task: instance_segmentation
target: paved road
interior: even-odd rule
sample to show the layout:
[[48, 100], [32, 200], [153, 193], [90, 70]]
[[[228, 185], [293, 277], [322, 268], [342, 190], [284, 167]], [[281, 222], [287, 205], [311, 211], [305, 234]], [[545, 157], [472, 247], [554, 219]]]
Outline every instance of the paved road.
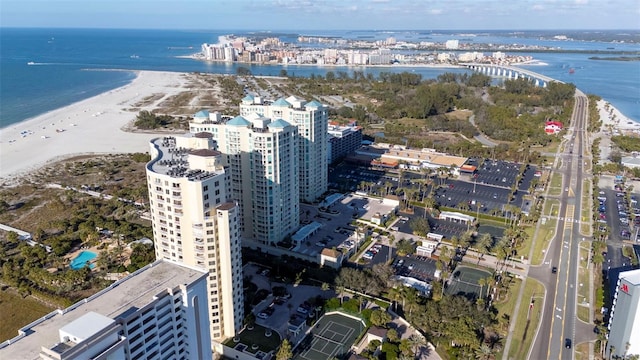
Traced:
[[[534, 344], [529, 355], [529, 359], [573, 359], [576, 340], [585, 341], [588, 336], [589, 325], [576, 322], [576, 315], [579, 247], [583, 237], [579, 232], [579, 221], [581, 214], [580, 194], [582, 194], [583, 168], [583, 161], [581, 157], [588, 143], [585, 135], [586, 129], [588, 101], [585, 95], [578, 90], [572, 119], [571, 137], [562, 155], [562, 166], [559, 171], [563, 174], [563, 191], [561, 196], [560, 217], [556, 234], [549, 248], [543, 266], [531, 271], [531, 276], [541, 281], [546, 286], [546, 293], [542, 319]], [[551, 274], [551, 269], [554, 265], [558, 269], [556, 274]], [[565, 347], [567, 339], [571, 341], [571, 348]], [[577, 337], [576, 329], [580, 335]]]
[[474, 135], [474, 139], [475, 139], [484, 145], [488, 147], [494, 147], [498, 145], [492, 141], [481, 132], [480, 133], [480, 129], [476, 127], [475, 120], [475, 114], [469, 117], [469, 122], [478, 130], [478, 134]]

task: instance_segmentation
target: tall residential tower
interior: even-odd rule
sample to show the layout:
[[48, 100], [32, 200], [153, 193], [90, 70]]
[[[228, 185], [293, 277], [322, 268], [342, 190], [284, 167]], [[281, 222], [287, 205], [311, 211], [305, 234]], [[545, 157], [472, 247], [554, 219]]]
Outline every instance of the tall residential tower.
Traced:
[[292, 96], [285, 99], [281, 98], [273, 102], [264, 101], [260, 98], [249, 95], [242, 99], [240, 106], [240, 115], [246, 117], [255, 114], [274, 119], [282, 119], [298, 128], [299, 143], [298, 144], [300, 201], [312, 202], [318, 199], [327, 189], [328, 166], [327, 162], [328, 154], [328, 108], [314, 100], [307, 102]]
[[297, 128], [282, 119], [273, 120], [253, 113], [246, 117], [238, 116], [232, 119], [220, 115], [201, 112], [190, 125], [192, 131], [206, 131], [212, 134], [225, 158], [229, 169], [232, 198], [238, 201], [241, 214], [241, 226], [244, 238], [268, 245], [274, 244], [295, 232], [299, 225], [299, 190], [298, 181], [299, 159], [297, 155], [299, 138]]
[[241, 329], [243, 318], [242, 266], [239, 221], [240, 213], [229, 192], [230, 176], [223, 166], [222, 160], [215, 141], [210, 133], [199, 133], [180, 136], [170, 136], [153, 139], [150, 143], [151, 160], [146, 167], [150, 206], [155, 246], [156, 258], [169, 260], [202, 269], [208, 273], [207, 278], [208, 312], [210, 324], [210, 333], [213, 340], [220, 341], [235, 335]]

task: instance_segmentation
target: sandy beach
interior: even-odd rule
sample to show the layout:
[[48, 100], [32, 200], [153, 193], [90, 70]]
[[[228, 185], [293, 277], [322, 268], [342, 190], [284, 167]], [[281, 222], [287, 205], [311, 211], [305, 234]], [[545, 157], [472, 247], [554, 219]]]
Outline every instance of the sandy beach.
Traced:
[[601, 131], [609, 131], [610, 127], [613, 135], [619, 135], [625, 132], [633, 132], [637, 133], [640, 132], [640, 124], [628, 118], [612, 105], [606, 101], [601, 99], [597, 103], [597, 108], [601, 119], [603, 123]]
[[[0, 129], [0, 182], [6, 182], [27, 174], [48, 164], [78, 155], [93, 154], [147, 152], [149, 140], [159, 134], [126, 132], [122, 129], [134, 120], [139, 111], [158, 109], [164, 100], [189, 89], [189, 74], [170, 72], [136, 71], [136, 78], [129, 84], [16, 124]], [[603, 124], [602, 131], [609, 131], [610, 126], [614, 135], [627, 132], [640, 132], [640, 125], [625, 116], [618, 110], [604, 100], [600, 100], [597, 105]], [[143, 101], [154, 94], [153, 101]]]
[[[0, 129], [0, 180], [5, 181], [25, 174], [50, 163], [74, 156], [84, 154], [148, 152], [148, 140], [158, 135], [144, 133], [134, 133], [122, 131], [123, 127], [134, 120], [140, 110], [152, 110], [167, 97], [177, 94], [184, 90], [188, 80], [183, 73], [144, 71], [135, 71], [137, 77], [130, 83], [124, 86], [52, 111], [16, 124]], [[153, 94], [165, 94], [143, 107], [136, 107], [146, 98]]]

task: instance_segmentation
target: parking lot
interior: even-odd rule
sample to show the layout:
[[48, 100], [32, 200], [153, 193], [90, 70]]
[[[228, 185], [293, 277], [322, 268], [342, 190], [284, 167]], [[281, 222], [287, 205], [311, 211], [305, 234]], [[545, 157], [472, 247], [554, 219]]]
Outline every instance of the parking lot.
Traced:
[[[640, 213], [640, 207], [637, 202], [638, 196], [633, 194], [631, 200], [636, 203], [627, 203], [627, 199], [623, 192], [615, 189], [601, 189], [598, 198], [599, 203], [598, 206], [598, 219], [596, 220], [601, 226], [608, 225], [610, 229], [610, 239], [617, 241], [628, 240], [637, 240], [637, 231], [640, 224], [640, 216], [633, 216]], [[633, 218], [635, 217], [637, 219], [635, 224]]]
[[[463, 174], [457, 179], [441, 179], [433, 176], [433, 184], [436, 188], [434, 196], [440, 206], [455, 208], [464, 203], [469, 206], [468, 210], [473, 211], [479, 206], [482, 213], [500, 212], [499, 216], [503, 215], [501, 211], [506, 204], [514, 205], [522, 208], [525, 213], [531, 206], [531, 200], [523, 198], [527, 194], [537, 170], [535, 166], [525, 165], [525, 170], [520, 180], [516, 185], [516, 181], [522, 164], [488, 159], [479, 164], [477, 159], [470, 158], [468, 164], [476, 166], [477, 170], [474, 174]], [[425, 175], [408, 171], [402, 172], [403, 184], [399, 184], [398, 170], [390, 171], [375, 170], [364, 166], [357, 166], [350, 164], [342, 164], [334, 169], [330, 175], [330, 187], [346, 189], [352, 191], [360, 190], [380, 194], [396, 194], [399, 188], [407, 188], [420, 189], [426, 193], [419, 192], [416, 197], [421, 198], [432, 189], [421, 185], [417, 182], [423, 180]], [[511, 188], [515, 183], [517, 191], [512, 195]]]
[[[253, 312], [256, 316], [256, 323], [276, 330], [281, 334], [287, 334], [287, 323], [289, 320], [292, 312], [304, 317], [315, 316], [315, 311], [309, 306], [304, 303], [317, 296], [321, 296], [326, 299], [337, 296], [333, 290], [322, 291], [320, 287], [303, 285], [296, 286], [279, 283], [272, 281], [270, 272], [265, 273], [263, 268], [252, 264], [248, 264], [243, 267], [244, 276], [250, 277], [252, 282], [257, 285], [259, 289], [267, 290], [269, 294], [265, 299], [253, 308]], [[277, 297], [271, 292], [274, 287], [284, 287], [288, 296]], [[306, 312], [298, 311], [298, 308], [305, 309]]]
[[[477, 183], [495, 186], [511, 188], [520, 172], [521, 164], [498, 160], [485, 159], [482, 164], [478, 164], [478, 160], [474, 158], [470, 158], [467, 162], [467, 164], [477, 167], [476, 175], [474, 176]], [[526, 165], [526, 168], [520, 181], [516, 189], [518, 189], [526, 192], [528, 189], [534, 177], [536, 169], [534, 166]]]
[[403, 257], [398, 257], [392, 264], [395, 270], [395, 274], [401, 276], [410, 277], [427, 282], [430, 282], [436, 279], [440, 275], [437, 275], [436, 260], [427, 257], [409, 256], [405, 256]]

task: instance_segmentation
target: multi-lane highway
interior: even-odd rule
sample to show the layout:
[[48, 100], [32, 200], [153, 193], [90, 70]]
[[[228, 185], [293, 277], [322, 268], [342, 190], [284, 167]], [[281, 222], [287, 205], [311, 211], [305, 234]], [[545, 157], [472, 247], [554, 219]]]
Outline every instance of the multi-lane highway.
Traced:
[[[560, 216], [556, 235], [550, 245], [546, 255], [544, 265], [530, 271], [530, 276], [542, 281], [546, 288], [546, 292], [542, 320], [529, 356], [530, 359], [573, 359], [575, 342], [579, 247], [583, 237], [579, 232], [581, 215], [581, 200], [583, 176], [583, 150], [588, 144], [586, 135], [588, 103], [587, 97], [577, 89], [575, 99], [575, 105], [569, 132], [570, 138], [563, 149], [559, 153], [561, 164], [559, 171], [563, 174], [563, 191], [559, 198], [561, 203], [559, 212]], [[557, 268], [557, 272], [552, 272], [553, 267]]]

